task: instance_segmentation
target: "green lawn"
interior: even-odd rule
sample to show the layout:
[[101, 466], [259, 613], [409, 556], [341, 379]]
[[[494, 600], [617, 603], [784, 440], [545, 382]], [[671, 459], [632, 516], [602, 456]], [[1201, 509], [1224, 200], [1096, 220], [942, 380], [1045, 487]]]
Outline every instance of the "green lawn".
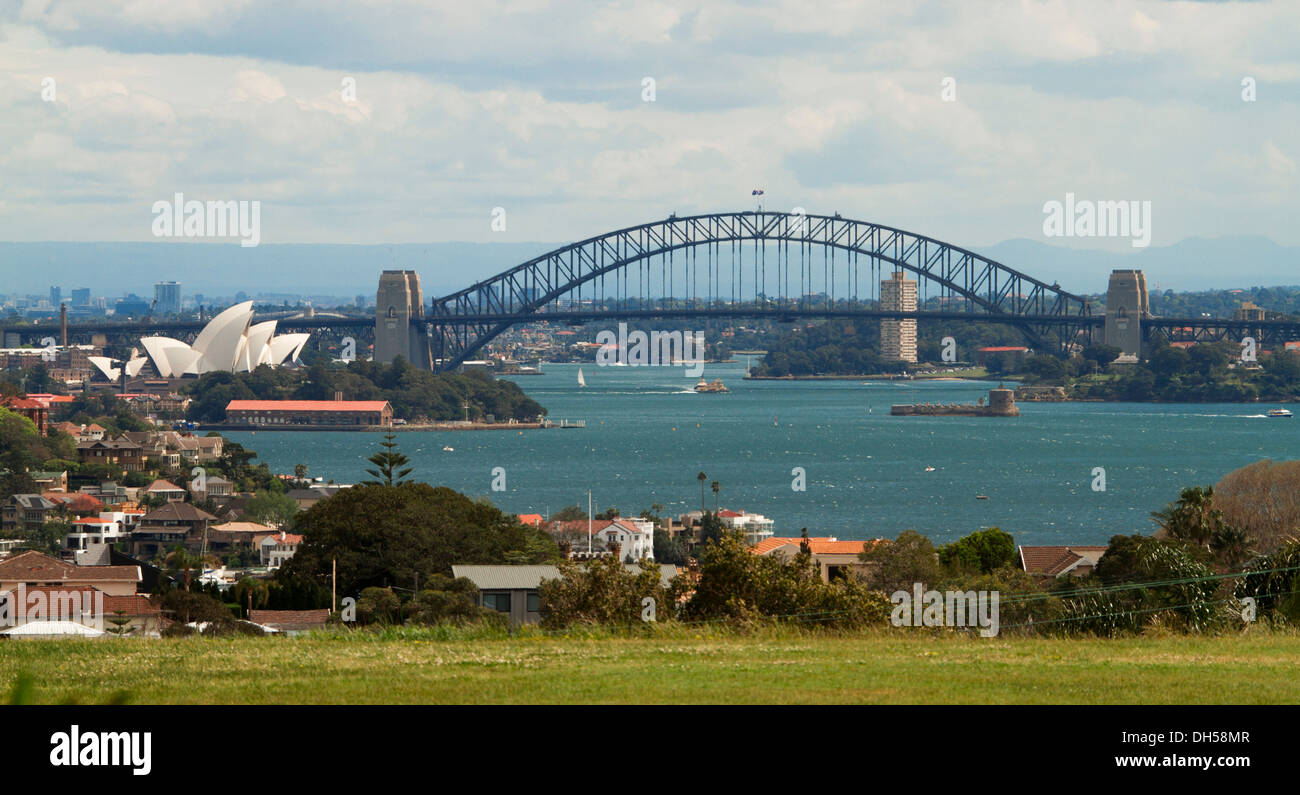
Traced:
[[677, 627], [654, 637], [560, 637], [534, 633], [510, 638], [446, 639], [447, 633], [415, 631], [402, 638], [362, 632], [289, 638], [221, 638], [10, 641], [0, 644], [0, 679], [10, 691], [4, 699], [33, 703], [80, 703], [295, 704], [408, 703], [1119, 703], [1300, 703], [1300, 677], [1296, 673], [1300, 634], [1284, 633], [1188, 637], [1178, 636], [1119, 639], [985, 639], [895, 631], [846, 636], [804, 634], [794, 630], [767, 630], [745, 635]]

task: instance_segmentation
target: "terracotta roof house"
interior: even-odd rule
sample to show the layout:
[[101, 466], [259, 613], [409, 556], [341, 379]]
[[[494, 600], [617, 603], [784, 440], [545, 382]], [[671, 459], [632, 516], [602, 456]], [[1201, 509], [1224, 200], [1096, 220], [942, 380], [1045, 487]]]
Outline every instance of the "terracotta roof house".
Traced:
[[[812, 561], [818, 566], [823, 581], [830, 581], [839, 576], [866, 575], [875, 564], [863, 561], [858, 557], [866, 548], [882, 542], [882, 538], [866, 541], [842, 541], [832, 538], [808, 538]], [[768, 543], [779, 539], [767, 539], [753, 550], [756, 554], [776, 556], [789, 559], [800, 553], [802, 538], [780, 539], [787, 543], [777, 544]], [[759, 546], [764, 547], [763, 551], [759, 551]]]
[[[31, 620], [73, 621], [98, 628], [107, 633], [121, 628], [126, 636], [158, 637], [162, 621], [161, 612], [145, 594], [112, 594], [95, 587], [82, 585], [63, 586], [55, 585], [24, 586], [9, 592], [19, 602], [27, 602], [17, 626], [21, 626]], [[120, 618], [126, 623], [114, 623]], [[40, 610], [34, 615], [28, 611]]]
[[545, 519], [541, 514], [520, 514], [516, 517], [522, 524], [534, 527], [539, 527]]
[[304, 538], [300, 535], [284, 532], [279, 532], [262, 537], [258, 542], [260, 563], [270, 568], [277, 568], [293, 556]]
[[1073, 545], [1069, 546], [1019, 546], [1019, 552], [1022, 569], [1028, 573], [1046, 577], [1060, 577], [1068, 574], [1072, 576], [1083, 576], [1092, 572], [1106, 550], [1107, 546], [1085, 545]]
[[20, 414], [33, 421], [41, 435], [48, 435], [48, 405], [39, 401], [24, 397], [0, 397], [0, 406]]
[[71, 493], [54, 491], [42, 493], [43, 497], [53, 502], [60, 504], [70, 513], [77, 516], [96, 515], [105, 508], [103, 501], [94, 496], [86, 493], [76, 492]]
[[209, 526], [209, 545], [212, 550], [232, 549], [238, 545], [245, 544], [251, 546], [262, 538], [276, 533], [275, 528], [268, 525], [247, 521], [230, 521], [219, 524], [214, 524]]
[[194, 551], [199, 550], [214, 516], [187, 503], [171, 502], [146, 514], [132, 533], [131, 542], [131, 555], [147, 559], [169, 550], [179, 543]]
[[77, 446], [79, 463], [105, 464], [104, 463], [119, 465], [124, 471], [143, 471], [145, 462], [144, 451], [140, 445], [124, 440], [102, 440], [81, 442]]
[[324, 628], [330, 612], [329, 609], [301, 610], [255, 610], [249, 612], [249, 621], [281, 632], [292, 633], [307, 631]]
[[21, 584], [30, 588], [37, 586], [92, 587], [111, 595], [129, 596], [136, 593], [136, 585], [141, 580], [142, 574], [139, 566], [81, 566], [35, 551], [24, 551], [0, 561], [0, 591], [11, 591]]
[[168, 481], [161, 479], [155, 479], [145, 490], [146, 494], [155, 497], [164, 497], [169, 502], [183, 502], [185, 498], [186, 494], [185, 490]]

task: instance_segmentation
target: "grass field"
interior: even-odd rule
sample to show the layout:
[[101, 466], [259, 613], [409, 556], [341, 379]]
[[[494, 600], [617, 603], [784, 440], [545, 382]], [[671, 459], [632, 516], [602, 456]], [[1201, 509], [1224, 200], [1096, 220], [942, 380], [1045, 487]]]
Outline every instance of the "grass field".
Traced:
[[808, 634], [783, 628], [744, 634], [677, 628], [653, 637], [566, 636], [460, 637], [453, 631], [358, 632], [279, 638], [218, 638], [13, 641], [0, 644], [0, 680], [8, 690], [5, 701], [25, 703], [342, 704], [371, 703], [455, 704], [622, 703], [670, 704], [1067, 703], [1214, 704], [1300, 702], [1300, 635], [1288, 632], [1202, 637], [1171, 636], [1118, 639], [987, 639], [892, 632], [852, 636]]

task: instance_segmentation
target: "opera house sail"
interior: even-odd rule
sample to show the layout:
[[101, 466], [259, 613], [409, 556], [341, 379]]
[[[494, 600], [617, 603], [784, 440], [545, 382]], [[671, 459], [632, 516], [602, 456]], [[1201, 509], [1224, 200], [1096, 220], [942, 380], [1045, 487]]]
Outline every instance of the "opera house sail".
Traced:
[[[166, 337], [144, 337], [141, 343], [160, 376], [170, 378], [219, 371], [249, 372], [262, 364], [276, 366], [287, 361], [296, 361], [310, 335], [306, 333], [275, 335], [276, 321], [268, 321], [252, 325], [253, 301], [247, 301], [233, 306], [216, 315], [200, 332], [192, 344]], [[110, 371], [104, 366], [100, 366], [107, 376]], [[119, 368], [110, 368], [113, 373], [120, 373]]]

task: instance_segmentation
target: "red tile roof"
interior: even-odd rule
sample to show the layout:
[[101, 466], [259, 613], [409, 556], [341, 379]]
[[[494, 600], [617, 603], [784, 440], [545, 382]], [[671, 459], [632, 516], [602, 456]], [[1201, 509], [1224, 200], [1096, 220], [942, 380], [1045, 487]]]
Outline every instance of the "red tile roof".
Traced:
[[78, 566], [30, 549], [0, 561], [0, 580], [30, 582], [67, 581], [93, 581], [97, 580], [138, 582], [141, 578], [140, 566]]
[[226, 408], [227, 412], [240, 410], [251, 411], [366, 411], [381, 412], [389, 405], [387, 401], [343, 401], [321, 400], [231, 400]]
[[523, 524], [535, 527], [539, 526], [544, 520], [541, 514], [517, 514], [517, 519]]
[[[794, 544], [798, 545], [803, 539], [799, 537], [768, 537], [752, 547], [750, 551], [756, 554], [763, 555], [773, 550], [790, 544]], [[818, 537], [814, 538], [810, 537], [809, 542], [834, 542], [835, 539], [828, 537]]]
[[41, 593], [45, 595], [47, 604], [52, 604], [51, 597], [56, 594], [79, 593], [91, 593], [89, 604], [94, 607], [94, 593], [102, 593], [103, 616], [111, 615], [119, 611], [129, 616], [155, 615], [160, 613], [159, 608], [153, 605], [148, 596], [143, 594], [119, 595], [110, 595], [90, 586], [26, 586], [24, 590], [28, 594]]
[[1106, 550], [1107, 546], [1085, 545], [1076, 545], [1068, 546], [1059, 545], [1055, 546], [1019, 546], [1022, 568], [1029, 573], [1051, 576], [1058, 576], [1086, 558], [1091, 561], [1099, 560]]

